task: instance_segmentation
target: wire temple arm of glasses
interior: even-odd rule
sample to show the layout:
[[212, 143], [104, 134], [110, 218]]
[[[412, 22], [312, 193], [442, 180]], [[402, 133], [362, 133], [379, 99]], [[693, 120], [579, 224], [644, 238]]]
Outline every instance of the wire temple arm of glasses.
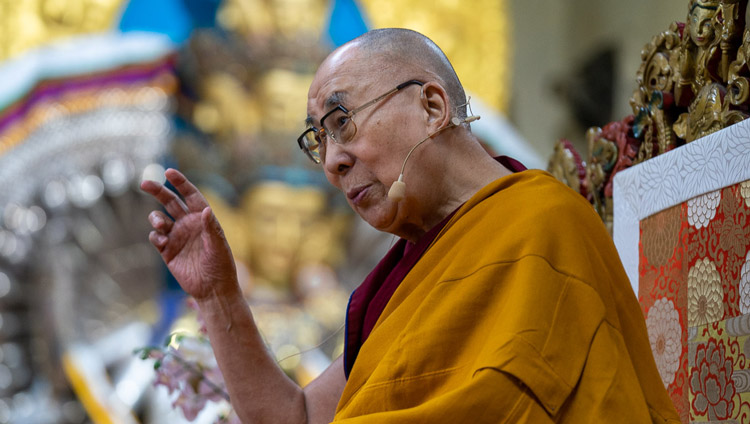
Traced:
[[416, 80], [411, 80], [400, 84], [395, 88], [372, 100], [360, 106], [355, 109], [348, 112], [348, 116], [351, 116], [368, 107], [382, 100], [396, 92], [410, 85], [417, 84], [415, 85], [423, 86], [424, 84], [423, 82]]

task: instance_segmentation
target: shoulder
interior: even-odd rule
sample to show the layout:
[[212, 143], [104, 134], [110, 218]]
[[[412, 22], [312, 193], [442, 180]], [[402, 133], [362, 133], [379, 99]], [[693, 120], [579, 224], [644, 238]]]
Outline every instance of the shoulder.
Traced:
[[517, 239], [527, 244], [548, 245], [553, 242], [567, 243], [570, 237], [575, 237], [574, 243], [580, 238], [593, 233], [606, 234], [606, 230], [600, 218], [585, 198], [558, 181], [546, 172], [537, 169], [517, 173], [501, 178], [486, 186], [474, 195], [456, 214], [446, 227], [445, 233], [452, 229], [456, 231], [460, 237], [470, 240], [479, 234], [504, 236], [503, 244]]
[[434, 245], [447, 256], [455, 259], [454, 263], [490, 263], [498, 261], [512, 261], [531, 255], [543, 258], [552, 268], [588, 282], [597, 276], [621, 267], [612, 239], [598, 215], [584, 197], [569, 188], [544, 171], [530, 170], [511, 175], [495, 181], [482, 189], [459, 210], [443, 231]]

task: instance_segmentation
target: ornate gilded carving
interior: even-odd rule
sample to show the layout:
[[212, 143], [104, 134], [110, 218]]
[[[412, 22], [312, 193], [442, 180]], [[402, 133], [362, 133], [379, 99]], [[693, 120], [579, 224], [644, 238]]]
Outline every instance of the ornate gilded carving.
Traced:
[[[738, 45], [745, 26], [746, 2], [737, 0], [707, 1], [692, 0], [689, 4], [689, 14], [677, 60], [679, 64], [680, 76], [674, 92], [676, 102], [682, 109], [674, 128], [681, 141], [689, 142], [743, 119], [742, 112], [733, 107], [742, 105], [739, 86], [743, 83], [738, 79], [744, 61]], [[724, 98], [733, 80], [738, 87], [736, 96], [728, 96], [735, 101], [725, 102]]]
[[681, 46], [681, 34], [685, 26], [673, 22], [668, 30], [656, 35], [644, 48], [641, 53], [642, 63], [636, 75], [637, 88], [630, 100], [631, 107], [635, 116], [634, 129], [635, 137], [644, 140], [638, 155], [639, 162], [669, 150], [675, 146], [675, 139], [670, 127], [671, 123], [668, 110], [674, 102], [673, 91], [676, 83], [680, 78], [678, 59]]
[[586, 138], [589, 151], [589, 160], [586, 166], [586, 177], [590, 190], [590, 194], [589, 198], [596, 210], [605, 222], [611, 222], [612, 211], [607, 202], [604, 192], [604, 188], [607, 183], [607, 178], [610, 172], [613, 168], [617, 160], [618, 150], [614, 142], [604, 137], [602, 129], [594, 127], [589, 129], [586, 134]]
[[[567, 185], [580, 193], [591, 202], [611, 233], [613, 218], [612, 187], [612, 178], [620, 170], [632, 166], [636, 158], [640, 142], [633, 135], [633, 115], [621, 121], [609, 123], [602, 128], [594, 127], [589, 129], [586, 134], [588, 149], [587, 161], [582, 161], [572, 144], [566, 140], [559, 140], [555, 146], [555, 153], [550, 160], [548, 170], [557, 178]], [[580, 178], [576, 179], [576, 169]]]
[[673, 127], [676, 134], [688, 143], [717, 131], [727, 126], [745, 119], [746, 115], [740, 111], [729, 109], [730, 104], [729, 97], [724, 86], [718, 83], [713, 83], [703, 87], [689, 107], [687, 112], [680, 115]]
[[736, 59], [729, 65], [728, 72], [728, 92], [730, 101], [733, 105], [738, 106], [747, 103], [750, 93], [750, 81], [747, 79], [750, 72], [747, 61], [750, 56], [750, 31], [745, 30], [742, 43], [738, 50]]
[[672, 23], [668, 30], [654, 36], [641, 52], [642, 63], [636, 75], [637, 87], [630, 100], [633, 114], [622, 121], [608, 124], [603, 129], [593, 128], [586, 133], [589, 150], [585, 186], [589, 188], [588, 197], [606, 223], [611, 219], [611, 181], [618, 171], [724, 128], [747, 118], [750, 107], [750, 29], [746, 28], [748, 7], [746, 0], [689, 0], [687, 23]]
[[[748, 88], [746, 54], [749, 47], [747, 40], [738, 50], [737, 45], [745, 25], [746, 2], [737, 0], [704, 1], [700, 0], [690, 0], [687, 24], [673, 23], [668, 30], [654, 37], [642, 52], [642, 64], [636, 76], [637, 87], [631, 99], [631, 106], [635, 116], [634, 133], [642, 142], [637, 161], [642, 161], [725, 127], [744, 118], [744, 113], [736, 107], [744, 104], [748, 98]], [[730, 102], [723, 99], [728, 92]]]
[[549, 159], [548, 170], [553, 176], [584, 196], [587, 197], [586, 176], [586, 172], [585, 165], [579, 154], [568, 140], [557, 140], [555, 144], [553, 156]]

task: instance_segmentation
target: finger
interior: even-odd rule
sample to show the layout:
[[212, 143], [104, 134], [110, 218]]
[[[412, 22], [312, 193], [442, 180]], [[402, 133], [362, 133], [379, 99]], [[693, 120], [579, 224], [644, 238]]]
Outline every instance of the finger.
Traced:
[[174, 222], [161, 211], [152, 211], [148, 217], [150, 223], [154, 229], [158, 232], [162, 234], [166, 234], [170, 232]]
[[170, 168], [165, 171], [165, 175], [170, 183], [172, 183], [185, 200], [186, 205], [191, 212], [198, 212], [204, 210], [208, 205], [207, 201], [197, 188], [180, 172], [178, 170]]
[[156, 247], [159, 252], [162, 252], [166, 246], [168, 241], [168, 237], [166, 235], [158, 233], [157, 231], [151, 231], [149, 234], [149, 241]]
[[208, 234], [211, 242], [215, 244], [225, 243], [225, 236], [222, 228], [216, 217], [209, 206], [203, 209], [201, 216], [201, 220], [204, 230], [204, 234]]
[[176, 220], [184, 216], [189, 212], [187, 207], [177, 194], [167, 188], [163, 185], [157, 182], [148, 180], [141, 183], [141, 189], [155, 197], [164, 207], [171, 216]]

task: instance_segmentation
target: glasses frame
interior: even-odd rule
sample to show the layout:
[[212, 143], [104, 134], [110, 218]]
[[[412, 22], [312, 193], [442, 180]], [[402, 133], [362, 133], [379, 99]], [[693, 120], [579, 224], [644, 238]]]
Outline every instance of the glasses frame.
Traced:
[[330, 137], [336, 144], [343, 144], [347, 143], [356, 136], [358, 128], [352, 119], [351, 123], [354, 127], [354, 133], [349, 140], [343, 141], [336, 140], [334, 134], [329, 132], [325, 127], [324, 120], [337, 111], [342, 111], [349, 120], [357, 113], [373, 105], [406, 87], [412, 85], [424, 86], [424, 83], [418, 80], [409, 80], [398, 85], [393, 89], [351, 110], [340, 104], [325, 114], [320, 120], [320, 128], [311, 126], [302, 133], [297, 139], [299, 147], [312, 161], [318, 164], [322, 163], [322, 159], [319, 154], [320, 146], [317, 153], [310, 150], [306, 141], [308, 133], [312, 132], [319, 146]]

